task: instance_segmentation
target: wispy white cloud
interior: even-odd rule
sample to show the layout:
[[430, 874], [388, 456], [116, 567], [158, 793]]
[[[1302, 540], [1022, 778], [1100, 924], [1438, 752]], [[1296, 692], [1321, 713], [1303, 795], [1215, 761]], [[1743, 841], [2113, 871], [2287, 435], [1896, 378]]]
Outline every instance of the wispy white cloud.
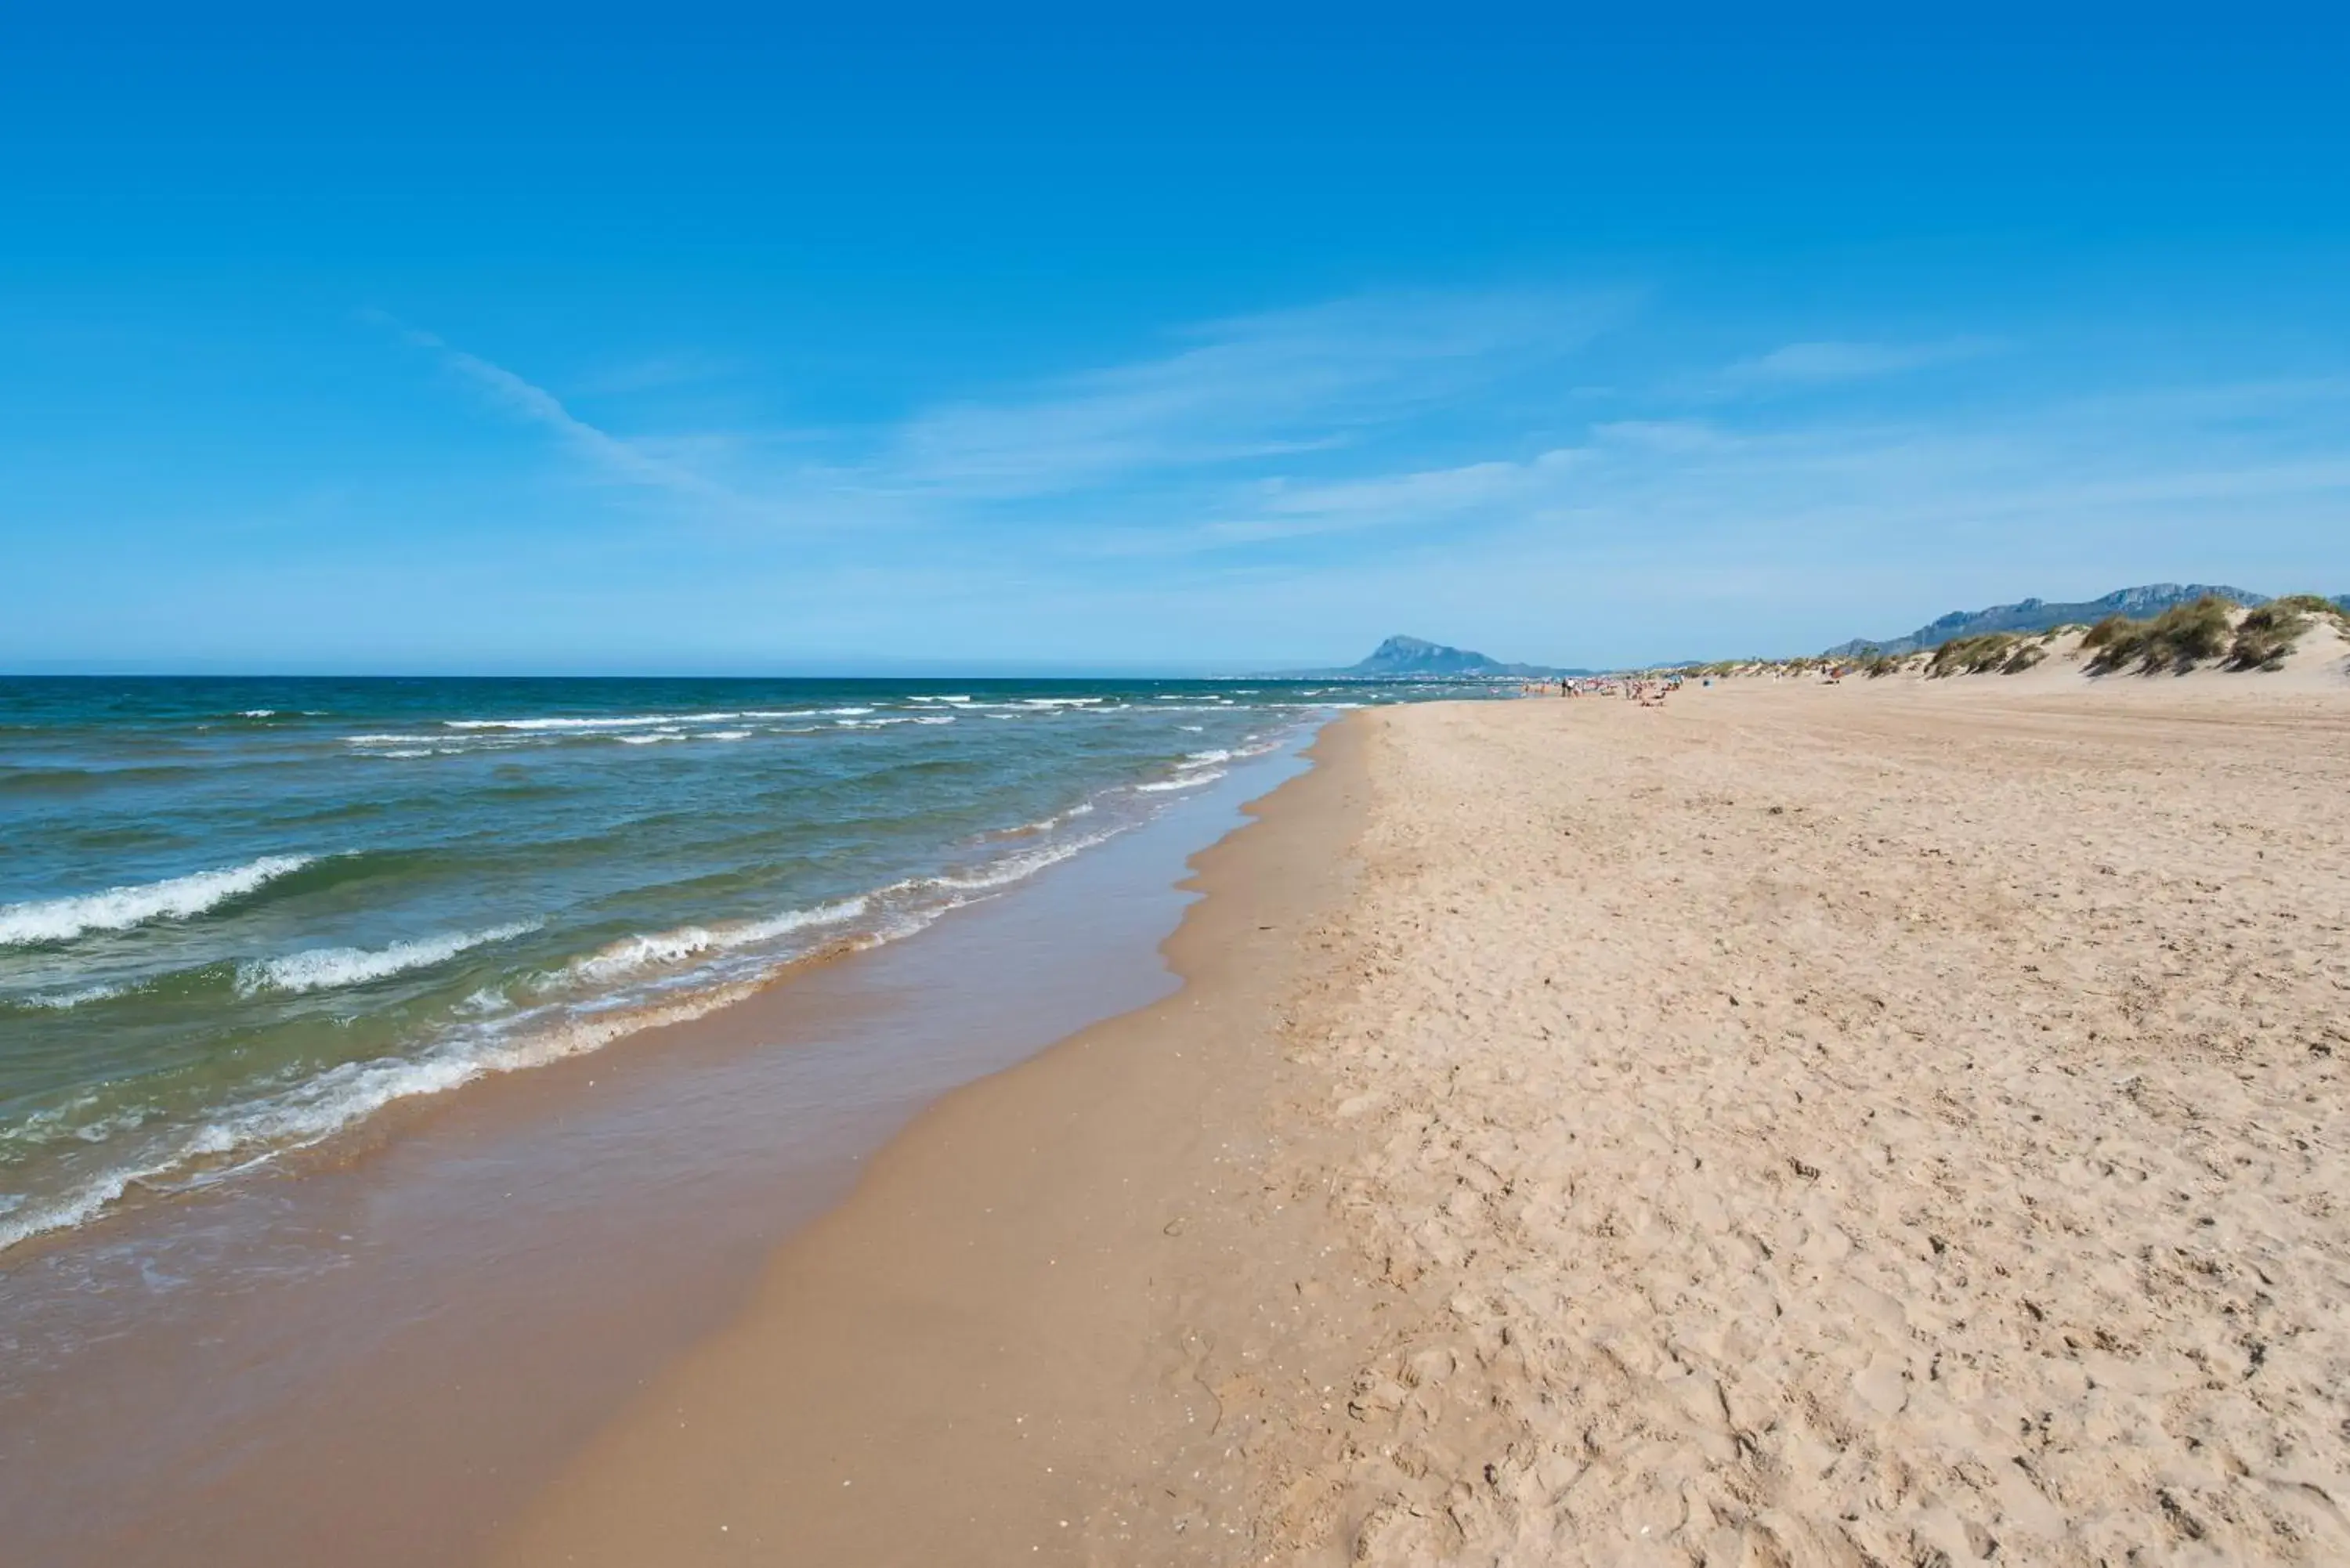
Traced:
[[1933, 342], [1809, 341], [1790, 343], [1755, 358], [1735, 362], [1721, 372], [1722, 382], [1736, 387], [1815, 385], [1876, 378], [1982, 358], [1999, 352], [2003, 345], [1986, 337], [1960, 337]]
[[1270, 480], [1255, 487], [1250, 513], [1205, 524], [1167, 543], [1177, 549], [1215, 548], [1375, 529], [1436, 530], [1538, 501], [1561, 483], [1569, 470], [1591, 460], [1589, 450], [1561, 447], [1523, 461], [1492, 461], [1327, 483], [1298, 484], [1285, 480]]
[[1069, 377], [988, 402], [967, 401], [920, 414], [900, 431], [881, 464], [894, 482], [971, 495], [1010, 496], [1065, 493], [1115, 478], [1260, 461], [1343, 447], [1518, 371], [1566, 356], [1627, 310], [1622, 297], [1488, 294], [1470, 296], [1381, 296], [1210, 324], [1184, 334], [1185, 345], [1170, 354]]
[[[2038, 592], [2084, 552], [2123, 561], [2171, 559], [2199, 537], [2224, 540], [2259, 518], [2287, 542], [2328, 511], [2350, 504], [2350, 462], [2342, 418], [2247, 428], [2239, 416], [2213, 422], [2210, 407], [2310, 411], [2306, 386], [2272, 399], [2215, 387], [2194, 398], [2142, 400], [2122, 410], [2095, 396], [1890, 420], [1849, 410], [1763, 429], [1675, 419], [1594, 425], [1583, 441], [1514, 459], [1367, 473], [1324, 483], [1259, 483], [1219, 512], [1109, 533], [1092, 543], [1097, 554], [1246, 562], [1265, 547], [1286, 545], [1291, 583], [1378, 584], [1396, 596], [1465, 579], [1484, 582], [1487, 613], [1534, 625], [1533, 610], [1511, 610], [1530, 588], [1545, 607], [1579, 594], [1582, 614], [1603, 625], [1611, 614], [1606, 584], [1652, 592], [1660, 551], [1690, 584], [1749, 579], [1749, 608], [1783, 600], [1787, 575], [1843, 586], [1868, 563], [1904, 562], [1930, 580], [1984, 580], [1992, 597]], [[1341, 538], [1377, 529], [1376, 546]]]
[[604, 365], [567, 383], [574, 394], [593, 397], [615, 397], [665, 390], [718, 380], [736, 372], [737, 367], [717, 358], [694, 351], [684, 350]]
[[553, 393], [509, 369], [454, 346], [432, 332], [400, 326], [402, 337], [412, 345], [433, 351], [452, 369], [489, 394], [493, 400], [512, 414], [549, 430], [596, 469], [612, 479], [668, 491], [701, 501], [737, 504], [742, 499], [734, 491], [686, 462], [659, 452], [643, 441], [619, 437], [577, 417]]
[[[548, 388], [432, 334], [386, 321], [486, 392], [504, 410], [547, 431], [605, 476], [764, 514], [926, 518], [950, 527], [959, 510], [1015, 503], [1060, 504], [1116, 492], [1205, 498], [1263, 479], [1273, 512], [1297, 519], [1312, 510], [1310, 485], [1282, 498], [1290, 473], [1337, 465], [1431, 421], [1461, 418], [1497, 387], [1555, 369], [1632, 306], [1626, 296], [1490, 293], [1365, 296], [1298, 309], [1212, 322], [1173, 333], [1170, 352], [1005, 388], [997, 395], [921, 409], [894, 424], [765, 442], [713, 436], [619, 435], [585, 419]], [[650, 387], [663, 372], [658, 365], [627, 385]]]

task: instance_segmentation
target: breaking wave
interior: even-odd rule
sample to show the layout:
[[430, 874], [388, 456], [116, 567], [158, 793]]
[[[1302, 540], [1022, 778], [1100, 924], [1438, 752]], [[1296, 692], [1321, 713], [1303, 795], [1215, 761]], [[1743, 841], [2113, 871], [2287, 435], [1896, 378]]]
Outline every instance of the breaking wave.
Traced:
[[317, 949], [239, 965], [236, 988], [246, 996], [266, 992], [296, 993], [362, 984], [409, 971], [435, 965], [469, 950], [517, 937], [537, 929], [536, 922], [517, 922], [478, 931], [452, 933], [395, 944], [380, 950], [348, 948]]
[[248, 893], [314, 862], [315, 856], [271, 856], [236, 867], [196, 873], [144, 885], [127, 885], [81, 896], [0, 906], [0, 947], [67, 941], [90, 931], [123, 930], [155, 920], [187, 919]]

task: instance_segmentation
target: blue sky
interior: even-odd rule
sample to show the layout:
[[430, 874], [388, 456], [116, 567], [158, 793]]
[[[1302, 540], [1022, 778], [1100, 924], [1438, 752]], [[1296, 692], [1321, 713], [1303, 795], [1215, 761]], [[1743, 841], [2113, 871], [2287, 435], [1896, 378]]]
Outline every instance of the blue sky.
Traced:
[[2171, 579], [2350, 592], [2350, 29], [2310, 14], [1971, 8], [1943, 22], [1835, 13], [1187, 9], [1142, 22], [1072, 10], [879, 11], [855, 22], [676, 7], [652, 12], [420, 7], [359, 19], [293, 10], [12, 20], [0, 93], [0, 669], [776, 671], [907, 668], [1242, 669], [1350, 660], [1393, 630], [1558, 663], [1804, 650], [1983, 603]]

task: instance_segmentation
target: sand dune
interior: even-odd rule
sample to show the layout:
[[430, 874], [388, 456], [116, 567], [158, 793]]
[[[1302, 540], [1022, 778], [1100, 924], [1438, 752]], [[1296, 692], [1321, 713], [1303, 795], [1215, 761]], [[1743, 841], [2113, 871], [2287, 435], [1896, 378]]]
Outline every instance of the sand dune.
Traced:
[[[2184, 672], [2143, 673], [2126, 671], [2092, 675], [2090, 651], [2083, 649], [2085, 631], [2078, 628], [2024, 640], [2038, 644], [2043, 657], [2032, 668], [2014, 673], [1938, 678], [1935, 684], [1999, 682], [2009, 693], [2075, 691], [2099, 687], [2123, 691], [2134, 685], [2184, 683], [2190, 691], [2210, 687], [2268, 701], [2286, 692], [2350, 694], [2350, 638], [2345, 637], [2341, 621], [2314, 616], [2276, 670], [2236, 670], [2217, 660]], [[1919, 672], [1930, 655], [1912, 655], [1911, 668], [1900, 675], [1875, 679], [1916, 684], [1927, 679]]]

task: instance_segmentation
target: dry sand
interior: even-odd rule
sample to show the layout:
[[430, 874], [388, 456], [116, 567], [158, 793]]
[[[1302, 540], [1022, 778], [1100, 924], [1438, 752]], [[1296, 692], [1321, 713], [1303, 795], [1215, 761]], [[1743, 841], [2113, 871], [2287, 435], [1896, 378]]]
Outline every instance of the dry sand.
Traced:
[[2350, 1563], [2350, 685], [2155, 680], [2041, 690], [1974, 680], [1691, 687], [1660, 711], [1602, 700], [1429, 706], [1358, 714], [1253, 826], [1202, 860], [1207, 897], [1170, 947], [1188, 990], [949, 1100], [897, 1144], [852, 1201], [780, 1258], [754, 1311], [653, 1386], [504, 1543], [509, 1563]]

